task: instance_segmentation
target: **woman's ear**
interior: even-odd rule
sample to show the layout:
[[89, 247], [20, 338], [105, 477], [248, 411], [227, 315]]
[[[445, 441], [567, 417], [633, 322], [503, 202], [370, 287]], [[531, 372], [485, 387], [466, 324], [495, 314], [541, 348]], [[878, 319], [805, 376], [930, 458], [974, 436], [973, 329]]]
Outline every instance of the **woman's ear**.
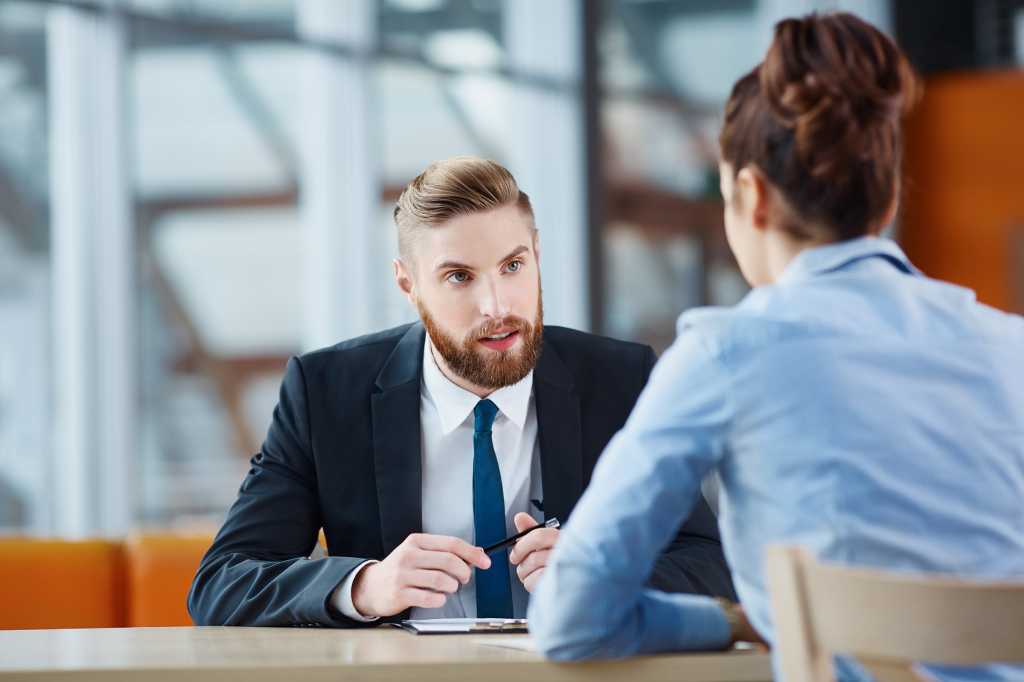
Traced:
[[767, 228], [772, 209], [772, 196], [765, 178], [757, 169], [748, 166], [741, 169], [736, 178], [734, 191], [739, 193], [739, 199], [745, 211], [749, 211], [750, 223], [755, 229], [763, 230]]

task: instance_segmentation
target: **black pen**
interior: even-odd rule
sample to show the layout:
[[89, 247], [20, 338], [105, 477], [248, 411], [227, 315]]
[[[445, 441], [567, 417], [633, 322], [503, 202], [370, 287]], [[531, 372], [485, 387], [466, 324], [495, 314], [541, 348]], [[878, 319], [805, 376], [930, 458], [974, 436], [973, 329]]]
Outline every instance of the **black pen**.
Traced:
[[544, 523], [531, 527], [503, 540], [482, 549], [487, 555], [512, 544], [527, 534], [535, 530], [543, 528], [560, 528], [560, 523], [557, 518], [551, 518]]

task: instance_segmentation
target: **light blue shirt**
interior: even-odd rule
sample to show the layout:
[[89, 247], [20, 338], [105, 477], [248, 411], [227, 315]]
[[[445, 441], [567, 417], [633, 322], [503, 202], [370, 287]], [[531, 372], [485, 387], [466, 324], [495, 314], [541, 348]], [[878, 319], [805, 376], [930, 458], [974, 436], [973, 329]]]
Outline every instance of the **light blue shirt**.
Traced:
[[[972, 578], [1024, 578], [1024, 319], [978, 304], [971, 291], [922, 276], [890, 240], [866, 237], [804, 251], [795, 258], [775, 284], [755, 289], [735, 308], [705, 308], [684, 313], [679, 319], [677, 340], [660, 360], [631, 417], [602, 455], [590, 485], [569, 520], [529, 609], [530, 627], [543, 652], [553, 658], [616, 657], [650, 652], [720, 647], [728, 640], [728, 627], [715, 602], [707, 597], [662, 594], [643, 587], [651, 566], [691, 508], [706, 474], [717, 470], [721, 483], [719, 525], [738, 594], [753, 624], [771, 642], [773, 631], [761, 560], [767, 544], [800, 544], [826, 560], [905, 571], [943, 572]], [[942, 679], [1024, 679], [1024, 670], [992, 665], [984, 670], [928, 669]], [[844, 664], [843, 678], [858, 676]]]

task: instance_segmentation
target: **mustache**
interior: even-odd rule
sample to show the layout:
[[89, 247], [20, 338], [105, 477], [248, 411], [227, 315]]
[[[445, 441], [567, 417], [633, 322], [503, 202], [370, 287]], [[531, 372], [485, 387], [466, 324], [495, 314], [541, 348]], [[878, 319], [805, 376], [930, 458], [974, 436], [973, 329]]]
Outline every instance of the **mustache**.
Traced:
[[503, 318], [485, 323], [473, 330], [469, 335], [470, 339], [475, 340], [484, 337], [496, 334], [500, 329], [522, 331], [531, 329], [532, 325], [524, 319], [517, 316], [508, 315]]

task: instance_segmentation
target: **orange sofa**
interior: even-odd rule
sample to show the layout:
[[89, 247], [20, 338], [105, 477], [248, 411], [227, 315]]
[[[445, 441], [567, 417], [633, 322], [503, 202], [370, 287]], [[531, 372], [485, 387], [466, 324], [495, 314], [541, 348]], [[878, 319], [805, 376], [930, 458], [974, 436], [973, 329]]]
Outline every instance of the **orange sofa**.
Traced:
[[76, 541], [12, 537], [0, 538], [0, 629], [68, 628], [191, 625], [185, 601], [192, 578], [202, 556], [213, 540], [210, 535], [153, 534], [134, 534], [124, 541], [102, 540]]
[[140, 534], [129, 537], [125, 543], [127, 590], [127, 625], [134, 627], [189, 625], [193, 624], [186, 609], [186, 597], [200, 560], [213, 541], [210, 535], [176, 535]]

